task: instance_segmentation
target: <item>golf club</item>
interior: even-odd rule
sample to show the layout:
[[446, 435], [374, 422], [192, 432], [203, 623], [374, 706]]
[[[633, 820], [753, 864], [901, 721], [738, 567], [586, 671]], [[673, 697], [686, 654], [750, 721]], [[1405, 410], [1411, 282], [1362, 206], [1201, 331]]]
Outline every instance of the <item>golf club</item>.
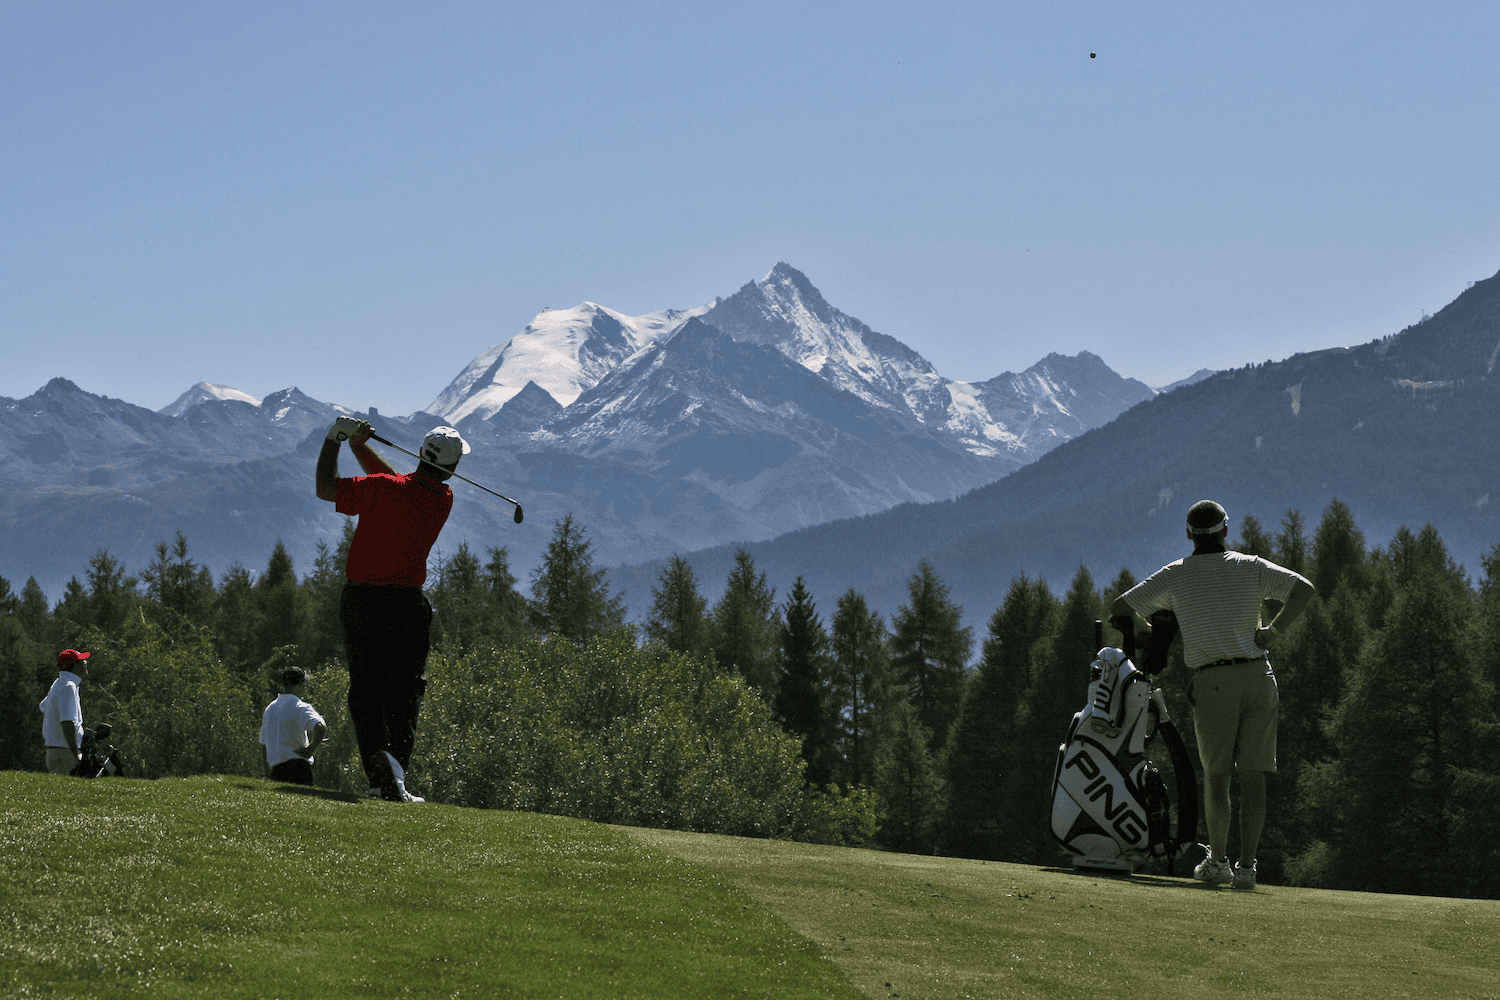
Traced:
[[[514, 505], [514, 522], [520, 524], [523, 520], [523, 511], [519, 502], [452, 471], [451, 475]], [[445, 472], [450, 472], [441, 466], [384, 438], [377, 434], [372, 433], [370, 437], [374, 440], [404, 453], [409, 456]]]

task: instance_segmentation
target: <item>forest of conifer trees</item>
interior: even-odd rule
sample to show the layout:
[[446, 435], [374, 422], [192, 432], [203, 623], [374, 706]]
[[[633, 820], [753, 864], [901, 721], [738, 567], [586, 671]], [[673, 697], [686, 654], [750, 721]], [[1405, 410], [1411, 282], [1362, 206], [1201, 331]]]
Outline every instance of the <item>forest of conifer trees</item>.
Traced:
[[[1062, 593], [1027, 575], [1015, 578], [982, 637], [973, 635], [935, 570], [924, 562], [909, 580], [908, 599], [888, 621], [852, 589], [821, 610], [800, 581], [778, 596], [744, 551], [719, 589], [674, 557], [660, 575], [647, 620], [629, 625], [605, 571], [594, 566], [586, 529], [569, 516], [557, 522], [546, 555], [523, 592], [503, 548], [477, 554], [464, 545], [432, 566], [426, 588], [436, 611], [428, 691], [409, 781], [433, 802], [567, 814], [604, 821], [1040, 864], [1064, 860], [1049, 831], [1050, 784], [1057, 745], [1085, 697], [1096, 622], [1136, 579], [1128, 568], [1103, 586], [1082, 567]], [[1439, 895], [1500, 897], [1494, 832], [1500, 829], [1500, 545], [1470, 578], [1430, 526], [1370, 548], [1346, 505], [1334, 500], [1311, 531], [1297, 510], [1268, 527], [1249, 515], [1238, 522], [1230, 547], [1270, 558], [1309, 577], [1318, 589], [1311, 606], [1271, 652], [1281, 696], [1279, 762], [1260, 859], [1261, 883]], [[333, 731], [314, 768], [319, 786], [351, 796], [364, 793], [346, 713], [337, 605], [352, 522], [336, 545], [322, 544], [303, 576], [278, 542], [259, 573], [235, 564], [217, 575], [193, 559], [187, 537], [161, 542], [150, 565], [128, 569], [102, 549], [54, 602], [31, 579], [18, 590], [0, 578], [0, 768], [42, 770], [37, 704], [55, 675], [55, 652], [68, 646], [97, 652], [83, 696], [86, 725], [107, 721], [134, 777], [221, 773], [263, 776], [258, 719], [285, 664], [309, 669], [309, 696]], [[1161, 680], [1174, 718], [1190, 720], [1180, 645]]]

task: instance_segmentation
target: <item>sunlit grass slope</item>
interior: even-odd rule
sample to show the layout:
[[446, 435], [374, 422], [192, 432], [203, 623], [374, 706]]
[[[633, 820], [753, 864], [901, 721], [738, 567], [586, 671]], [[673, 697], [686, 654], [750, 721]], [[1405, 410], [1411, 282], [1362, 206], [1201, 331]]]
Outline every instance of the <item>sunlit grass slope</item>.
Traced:
[[837, 967], [744, 892], [711, 872], [604, 826], [555, 817], [432, 806], [400, 806], [241, 778], [91, 782], [0, 771], [0, 993], [8, 997], [286, 997], [601, 997], [858, 997]]
[[871, 998], [1192, 998], [1244, 996], [1346, 1000], [1350, 998], [1500, 998], [1500, 902], [1266, 887], [1248, 894], [1169, 877], [1106, 878], [1066, 870], [642, 830], [632, 836], [721, 873], [821, 948]]
[[1106, 879], [1050, 869], [603, 826], [562, 818], [436, 806], [399, 806], [240, 778], [93, 782], [0, 771], [0, 995], [8, 997], [633, 997], [920, 998], [1276, 996], [1297, 998], [1500, 997], [1500, 903], [1267, 888], [1250, 895], [1203, 888], [1183, 878]]

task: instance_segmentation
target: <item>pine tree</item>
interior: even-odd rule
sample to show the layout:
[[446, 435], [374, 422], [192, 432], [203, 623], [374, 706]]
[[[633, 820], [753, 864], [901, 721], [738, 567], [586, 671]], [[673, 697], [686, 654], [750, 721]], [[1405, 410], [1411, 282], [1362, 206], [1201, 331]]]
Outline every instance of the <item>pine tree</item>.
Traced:
[[[82, 630], [91, 621], [88, 605], [88, 592], [76, 576], [72, 576], [65, 586], [63, 595], [53, 610], [53, 623], [59, 636], [75, 634]], [[55, 643], [66, 647], [70, 645], [70, 641], [62, 641]]]
[[507, 549], [490, 547], [488, 561], [483, 567], [464, 541], [452, 557], [442, 561], [433, 575], [435, 581], [428, 594], [434, 608], [434, 642], [464, 653], [486, 647], [503, 647], [522, 641], [528, 633], [528, 610], [526, 601], [515, 589], [515, 578], [509, 570]]
[[[1337, 588], [1330, 601], [1316, 593], [1300, 620], [1277, 641], [1270, 653], [1279, 691], [1277, 768], [1266, 826], [1262, 835], [1258, 871], [1262, 881], [1272, 884], [1283, 882], [1289, 861], [1316, 838], [1312, 817], [1296, 792], [1308, 774], [1334, 753], [1328, 731], [1328, 720], [1341, 699], [1343, 679], [1359, 656], [1364, 637], [1363, 613], [1350, 588]], [[1239, 830], [1231, 825], [1232, 851]]]
[[714, 657], [724, 668], [737, 670], [768, 703], [774, 700], [779, 673], [778, 653], [780, 624], [775, 605], [775, 591], [767, 585], [765, 573], [756, 574], [753, 560], [746, 550], [740, 548], [735, 557], [735, 566], [728, 576], [723, 596], [713, 610], [711, 622], [711, 641]]
[[775, 701], [775, 710], [782, 727], [802, 741], [802, 757], [807, 763], [806, 782], [815, 787], [824, 787], [832, 781], [834, 766], [834, 723], [829, 709], [825, 676], [829, 640], [812, 600], [799, 575], [784, 606], [780, 645], [783, 670]]
[[487, 612], [485, 587], [481, 577], [480, 564], [464, 540], [452, 556], [441, 561], [432, 577], [436, 578], [427, 591], [434, 610], [432, 636], [434, 645], [442, 645], [461, 653], [476, 649], [485, 639]]
[[1100, 601], [1086, 567], [1079, 567], [1046, 641], [1034, 648], [1028, 685], [1018, 717], [1017, 784], [1010, 800], [1017, 810], [1014, 842], [1028, 863], [1043, 863], [1052, 850], [1049, 795], [1057, 748], [1073, 715], [1083, 706], [1087, 692], [1089, 667], [1095, 657], [1094, 622], [1100, 619]]
[[[999, 809], [992, 828], [985, 831], [985, 839], [1000, 861], [1031, 861], [1035, 853], [1032, 848], [1037, 809], [1046, 808], [1047, 789], [1041, 789], [1035, 772], [1042, 747], [1051, 747], [1053, 752], [1062, 735], [1043, 732], [1047, 727], [1035, 722], [1033, 677], [1039, 676], [1056, 626], [1058, 604], [1043, 580], [1031, 581], [1023, 575], [1015, 579], [985, 642], [983, 671], [1009, 684], [1016, 691], [1017, 703], [1007, 726], [994, 736], [998, 758]], [[1052, 764], [1048, 762], [1047, 778], [1050, 783]]]
[[937, 577], [931, 565], [923, 560], [908, 584], [909, 603], [899, 608], [893, 621], [892, 662], [897, 681], [905, 687], [907, 700], [917, 709], [919, 722], [933, 737], [934, 746], [939, 749], [945, 745], [949, 729], [957, 715], [963, 691], [965, 666], [972, 649], [972, 629], [962, 626], [962, 609], [951, 601], [948, 589]]
[[1111, 605], [1114, 598], [1128, 591], [1138, 582], [1133, 573], [1127, 568], [1122, 568], [1115, 580], [1105, 591], [1106, 597], [1104, 602], [1106, 606]]
[[147, 599], [197, 624], [206, 624], [210, 617], [214, 591], [211, 573], [188, 556], [188, 542], [183, 532], [178, 531], [173, 545], [170, 549], [165, 541], [158, 542], [154, 549], [156, 558], [141, 575], [141, 581], [145, 586]]
[[516, 589], [516, 578], [510, 570], [508, 548], [491, 546], [488, 550], [489, 559], [484, 568], [482, 579], [487, 590], [486, 601], [488, 612], [488, 637], [494, 645], [501, 647], [518, 644], [530, 635], [529, 619], [530, 615], [529, 603]]
[[102, 548], [89, 560], [87, 576], [88, 586], [86, 591], [74, 576], [70, 582], [55, 614], [67, 645], [75, 646], [90, 628], [106, 633], [117, 631], [138, 601], [136, 577], [126, 576], [124, 565]]
[[877, 786], [886, 815], [878, 837], [888, 849], [910, 853], [931, 853], [935, 845], [935, 832], [942, 796], [942, 785], [937, 764], [930, 749], [930, 733], [921, 725], [917, 709], [907, 702], [895, 708], [892, 734], [881, 761]]
[[256, 637], [261, 632], [260, 613], [250, 572], [238, 563], [232, 563], [221, 577], [215, 607], [214, 636], [219, 655], [225, 664], [240, 673], [246, 673], [253, 667], [259, 666], [263, 659], [256, 659]]
[[307, 618], [303, 592], [298, 582], [293, 561], [282, 542], [278, 538], [265, 571], [255, 582], [253, 598], [257, 614], [255, 631], [249, 652], [251, 663], [257, 665], [271, 658], [274, 650], [302, 646]]
[[38, 749], [36, 707], [40, 693], [29, 645], [17, 616], [21, 603], [20, 597], [12, 592], [10, 582], [0, 576], [0, 770], [38, 769], [42, 762], [42, 752]]
[[1365, 569], [1368, 589], [1364, 599], [1365, 623], [1370, 632], [1378, 632], [1384, 628], [1387, 616], [1396, 599], [1396, 589], [1391, 562], [1386, 552], [1377, 546], [1367, 556]]
[[30, 640], [47, 649], [56, 644], [51, 641], [50, 635], [52, 624], [48, 601], [34, 576], [30, 576], [21, 592], [16, 612], [17, 619], [24, 633]]
[[1483, 572], [1477, 595], [1476, 655], [1491, 696], [1491, 712], [1500, 716], [1500, 543], [1497, 543], [1481, 560]]
[[1253, 515], [1247, 515], [1241, 520], [1238, 540], [1232, 547], [1234, 551], [1269, 559], [1273, 557], [1272, 541], [1266, 536], [1258, 520]]
[[1365, 549], [1364, 536], [1356, 526], [1350, 509], [1342, 501], [1333, 500], [1329, 505], [1314, 536], [1310, 578], [1319, 593], [1327, 601], [1341, 583], [1352, 587], [1356, 593], [1363, 594], [1367, 588], [1365, 576]]
[[1282, 522], [1282, 531], [1276, 536], [1276, 551], [1275, 562], [1288, 569], [1305, 575], [1307, 567], [1307, 546], [1302, 515], [1297, 510], [1288, 510]]
[[1415, 537], [1404, 525], [1396, 531], [1388, 548], [1386, 559], [1392, 583], [1398, 594], [1407, 589], [1419, 578], [1430, 577], [1432, 581], [1455, 590], [1467, 590], [1467, 580], [1462, 568], [1451, 559], [1444, 544], [1432, 524], [1428, 523]]
[[534, 627], [541, 633], [561, 635], [578, 645], [593, 637], [621, 628], [624, 619], [623, 598], [609, 593], [605, 569], [594, 570], [591, 543], [587, 541], [583, 527], [575, 523], [570, 512], [556, 525], [542, 563], [533, 573], [532, 586], [534, 601], [532, 609]]
[[[343, 652], [342, 630], [339, 618], [339, 608], [343, 589], [348, 548], [346, 541], [337, 548], [330, 548], [325, 540], [318, 539], [312, 570], [301, 582], [304, 606], [307, 610], [305, 629], [305, 647], [300, 653], [306, 665], [312, 666], [336, 661]], [[346, 521], [346, 535], [352, 537], [353, 519]]]
[[646, 634], [673, 652], [697, 656], [706, 655], [709, 626], [706, 601], [699, 592], [695, 573], [691, 565], [679, 555], [673, 554], [668, 566], [662, 572], [659, 586], [653, 590], [653, 604], [645, 625]]
[[838, 602], [832, 625], [830, 694], [838, 726], [842, 763], [839, 781], [846, 785], [873, 785], [876, 774], [876, 759], [886, 732], [887, 717], [893, 700], [893, 678], [885, 641], [885, 626], [879, 614], [869, 610], [863, 597], [851, 588]]
[[1359, 890], [1443, 895], [1464, 891], [1473, 866], [1474, 844], [1453, 837], [1454, 823], [1462, 820], [1462, 797], [1455, 792], [1454, 776], [1465, 771], [1495, 772], [1476, 757], [1476, 733], [1493, 721], [1465, 637], [1466, 602], [1443, 572], [1430, 566], [1413, 569], [1392, 608], [1386, 628], [1374, 637], [1345, 681], [1345, 692], [1330, 726], [1335, 758], [1304, 781], [1304, 794], [1322, 806], [1327, 859], [1324, 877], [1330, 885]]
[[945, 852], [956, 856], [1000, 860], [1010, 854], [1006, 819], [1015, 811], [1009, 795], [1017, 788], [1015, 726], [1032, 648], [1050, 616], [1052, 600], [1044, 584], [1032, 582], [1023, 575], [1013, 581], [1004, 604], [992, 614], [976, 673], [966, 688], [959, 716], [949, 741], [945, 772], [948, 791], [943, 815], [941, 842]]

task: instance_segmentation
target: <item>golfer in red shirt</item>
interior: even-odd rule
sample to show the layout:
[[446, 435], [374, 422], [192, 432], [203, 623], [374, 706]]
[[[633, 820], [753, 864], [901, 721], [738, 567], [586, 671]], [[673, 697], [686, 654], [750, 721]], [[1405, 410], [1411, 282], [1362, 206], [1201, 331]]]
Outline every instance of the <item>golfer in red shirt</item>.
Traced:
[[[334, 503], [340, 513], [358, 518], [348, 557], [339, 611], [349, 669], [349, 711], [371, 792], [388, 801], [422, 802], [406, 790], [404, 779], [414, 745], [417, 720], [426, 685], [425, 670], [433, 611], [423, 591], [429, 554], [452, 508], [453, 494], [446, 482], [470, 447], [453, 427], [436, 427], [426, 435], [415, 472], [401, 475], [366, 444], [373, 430], [367, 421], [341, 416], [330, 430], [317, 461], [316, 496]], [[367, 475], [338, 478], [338, 450], [345, 439]]]

